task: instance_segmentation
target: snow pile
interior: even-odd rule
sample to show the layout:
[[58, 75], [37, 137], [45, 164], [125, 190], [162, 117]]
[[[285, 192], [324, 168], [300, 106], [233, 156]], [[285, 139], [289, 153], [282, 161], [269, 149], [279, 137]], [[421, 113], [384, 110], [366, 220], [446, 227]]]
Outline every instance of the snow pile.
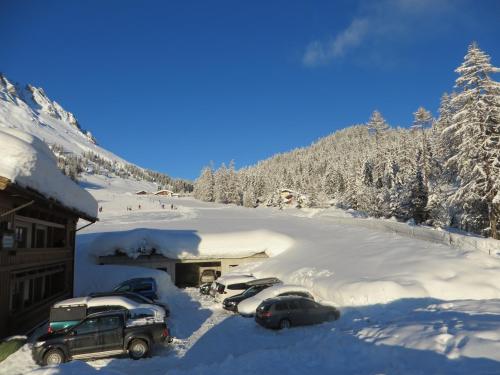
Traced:
[[54, 199], [67, 207], [75, 209], [91, 217], [97, 217], [97, 203], [90, 193], [76, 185], [70, 178], [62, 174], [58, 167], [54, 156], [46, 144], [36, 137], [18, 130], [11, 129], [0, 126], [0, 143], [2, 154], [0, 161], [0, 175], [23, 187], [35, 190], [48, 198]]
[[280, 254], [292, 246], [294, 242], [287, 236], [266, 230], [258, 230], [242, 232], [214, 233], [201, 233], [191, 230], [165, 230], [141, 228], [127, 231], [105, 233], [97, 236], [89, 248], [89, 252], [95, 256], [110, 255], [120, 252], [134, 258], [142, 254], [162, 254], [167, 257], [178, 259], [191, 259], [212, 257], [239, 258], [251, 256], [263, 252], [270, 257]]

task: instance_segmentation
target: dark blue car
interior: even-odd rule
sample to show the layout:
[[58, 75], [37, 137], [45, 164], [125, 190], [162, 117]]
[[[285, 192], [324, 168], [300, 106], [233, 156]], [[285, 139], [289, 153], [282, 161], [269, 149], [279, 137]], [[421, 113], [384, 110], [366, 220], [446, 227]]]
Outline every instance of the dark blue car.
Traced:
[[155, 279], [148, 277], [146, 278], [136, 278], [125, 281], [120, 284], [113, 289], [114, 292], [133, 292], [139, 294], [152, 300], [158, 300], [157, 289], [157, 285]]

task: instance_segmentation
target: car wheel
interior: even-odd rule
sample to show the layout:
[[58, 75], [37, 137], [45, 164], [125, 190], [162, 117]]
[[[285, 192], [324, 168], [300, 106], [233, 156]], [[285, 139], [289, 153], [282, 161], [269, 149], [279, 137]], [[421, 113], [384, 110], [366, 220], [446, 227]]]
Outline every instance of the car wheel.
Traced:
[[284, 319], [282, 320], [281, 320], [279, 325], [279, 329], [289, 329], [291, 326], [291, 324], [289, 320], [288, 319]]
[[132, 359], [137, 360], [142, 358], [146, 356], [149, 350], [149, 348], [148, 343], [143, 340], [139, 339], [135, 339], [133, 340], [132, 340], [129, 346], [129, 355]]
[[65, 356], [63, 352], [59, 349], [49, 349], [45, 354], [43, 358], [43, 364], [46, 365], [58, 365], [65, 362]]

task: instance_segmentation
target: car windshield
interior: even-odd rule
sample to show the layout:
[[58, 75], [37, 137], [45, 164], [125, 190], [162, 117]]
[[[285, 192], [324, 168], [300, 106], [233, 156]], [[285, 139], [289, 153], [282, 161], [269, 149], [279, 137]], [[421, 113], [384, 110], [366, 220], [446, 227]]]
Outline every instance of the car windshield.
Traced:
[[254, 286], [249, 288], [242, 293], [242, 297], [243, 296], [247, 297], [252, 296], [258, 293], [261, 289], [260, 287]]

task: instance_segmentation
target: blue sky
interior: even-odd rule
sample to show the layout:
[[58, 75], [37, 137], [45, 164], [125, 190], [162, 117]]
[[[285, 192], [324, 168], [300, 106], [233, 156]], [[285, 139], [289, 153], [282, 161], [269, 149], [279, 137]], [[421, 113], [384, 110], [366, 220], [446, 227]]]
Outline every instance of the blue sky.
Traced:
[[500, 65], [500, 2], [494, 0], [472, 1], [463, 0], [255, 1], [48, 1], [0, 0], [0, 68], [11, 80], [43, 87], [49, 96], [74, 113], [84, 128], [91, 130], [102, 146], [139, 165], [164, 172], [176, 177], [195, 178], [202, 167], [212, 160], [217, 164], [234, 159], [237, 167], [252, 164], [275, 153], [306, 145], [342, 127], [366, 122], [374, 108], [380, 110], [391, 126], [411, 124], [413, 113], [421, 104], [436, 113], [441, 93], [451, 90], [456, 76], [453, 71], [461, 62], [472, 39], [491, 56], [494, 64]]

